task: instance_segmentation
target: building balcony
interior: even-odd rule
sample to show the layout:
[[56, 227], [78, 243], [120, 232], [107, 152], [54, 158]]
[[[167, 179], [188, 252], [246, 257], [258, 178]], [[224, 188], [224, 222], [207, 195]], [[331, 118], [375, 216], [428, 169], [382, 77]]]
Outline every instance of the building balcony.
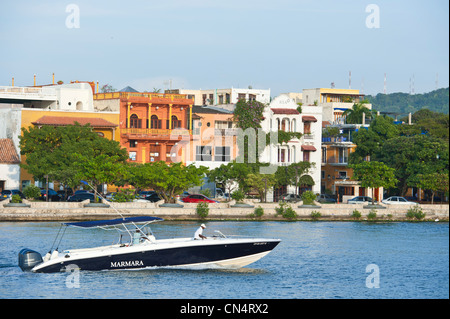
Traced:
[[216, 135], [214, 136], [237, 136], [239, 131], [239, 129], [235, 128], [227, 128], [223, 129], [215, 128], [214, 134]]
[[324, 165], [327, 164], [338, 166], [346, 166], [349, 164], [348, 161], [348, 156], [338, 156], [340, 157], [334, 156], [329, 156], [326, 163], [321, 163], [324, 164]]
[[160, 140], [174, 140], [188, 137], [191, 138], [191, 134], [189, 130], [180, 128], [174, 129], [153, 129], [131, 128], [121, 128], [121, 135], [122, 135], [130, 139], [143, 140], [143, 139]]
[[168, 104], [177, 104], [194, 105], [194, 99], [188, 99], [186, 94], [173, 94], [151, 93], [122, 92], [111, 92], [109, 93], [97, 93], [93, 95], [94, 100], [120, 99], [124, 99], [130, 102], [141, 103]]

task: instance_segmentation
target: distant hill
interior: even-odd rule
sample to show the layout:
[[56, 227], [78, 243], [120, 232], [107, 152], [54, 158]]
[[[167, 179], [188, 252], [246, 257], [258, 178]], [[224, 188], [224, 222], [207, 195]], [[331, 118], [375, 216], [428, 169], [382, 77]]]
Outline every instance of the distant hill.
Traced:
[[411, 95], [407, 93], [378, 94], [375, 96], [366, 95], [366, 99], [372, 103], [372, 109], [382, 112], [405, 113], [414, 113], [421, 109], [428, 109], [440, 113], [449, 114], [449, 88], [441, 88], [428, 93]]

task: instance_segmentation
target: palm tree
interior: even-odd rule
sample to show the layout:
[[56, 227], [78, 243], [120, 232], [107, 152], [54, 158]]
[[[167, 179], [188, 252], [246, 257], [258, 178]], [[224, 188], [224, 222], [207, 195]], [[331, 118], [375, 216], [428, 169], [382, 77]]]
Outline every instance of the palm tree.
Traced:
[[343, 116], [346, 117], [346, 123], [349, 124], [362, 124], [362, 118], [364, 113], [367, 119], [368, 118], [372, 118], [372, 114], [371, 110], [367, 108], [363, 102], [359, 102], [354, 104], [353, 104], [352, 108], [345, 111], [344, 110]]

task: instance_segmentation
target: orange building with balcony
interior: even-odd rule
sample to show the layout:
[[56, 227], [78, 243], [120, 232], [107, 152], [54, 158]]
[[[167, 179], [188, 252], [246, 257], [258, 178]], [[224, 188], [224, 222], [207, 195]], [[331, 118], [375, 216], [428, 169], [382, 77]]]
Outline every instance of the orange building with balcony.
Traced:
[[192, 139], [192, 131], [189, 123], [192, 123], [192, 111], [193, 99], [186, 99], [186, 95], [174, 94], [147, 93], [131, 92], [114, 92], [112, 93], [100, 93], [94, 94], [94, 102], [108, 99], [115, 100], [119, 107], [120, 116], [119, 120], [120, 142], [121, 146], [127, 149], [129, 153], [129, 162], [143, 163], [159, 161], [174, 162], [185, 162], [183, 151], [180, 145]]

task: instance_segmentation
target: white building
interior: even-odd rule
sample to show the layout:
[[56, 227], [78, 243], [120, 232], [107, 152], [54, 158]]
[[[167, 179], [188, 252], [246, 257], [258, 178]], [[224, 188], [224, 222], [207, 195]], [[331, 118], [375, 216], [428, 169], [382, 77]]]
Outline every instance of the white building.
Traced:
[[57, 110], [78, 111], [94, 111], [93, 102], [93, 87], [88, 83], [72, 83], [68, 84], [30, 87], [4, 86], [0, 86], [0, 104], [7, 104], [6, 107], [8, 107], [12, 104], [20, 104], [27, 108], [33, 108]]
[[186, 94], [188, 98], [194, 98], [194, 105], [218, 105], [229, 110], [234, 110], [234, 105], [240, 100], [250, 101], [255, 100], [259, 102], [266, 103], [270, 103], [270, 89], [255, 89], [231, 88], [226, 89], [220, 89], [196, 90], [184, 89], [166, 90], [165, 93], [180, 94]]
[[[297, 109], [299, 106], [293, 98], [286, 94], [282, 94], [273, 100], [265, 110], [264, 115], [264, 119], [261, 124], [263, 130], [267, 132], [272, 131], [274, 132], [279, 130], [289, 132], [297, 132], [302, 133], [301, 139], [295, 138], [286, 143], [268, 145], [260, 157], [260, 161], [269, 163], [280, 166], [286, 166], [303, 161], [314, 163], [314, 167], [309, 173], [314, 182], [312, 189], [315, 193], [320, 193], [321, 155], [322, 121], [322, 108], [317, 106], [301, 106], [301, 114]], [[285, 191], [289, 193], [295, 193], [295, 187], [291, 186]], [[271, 196], [268, 195], [268, 201]]]

